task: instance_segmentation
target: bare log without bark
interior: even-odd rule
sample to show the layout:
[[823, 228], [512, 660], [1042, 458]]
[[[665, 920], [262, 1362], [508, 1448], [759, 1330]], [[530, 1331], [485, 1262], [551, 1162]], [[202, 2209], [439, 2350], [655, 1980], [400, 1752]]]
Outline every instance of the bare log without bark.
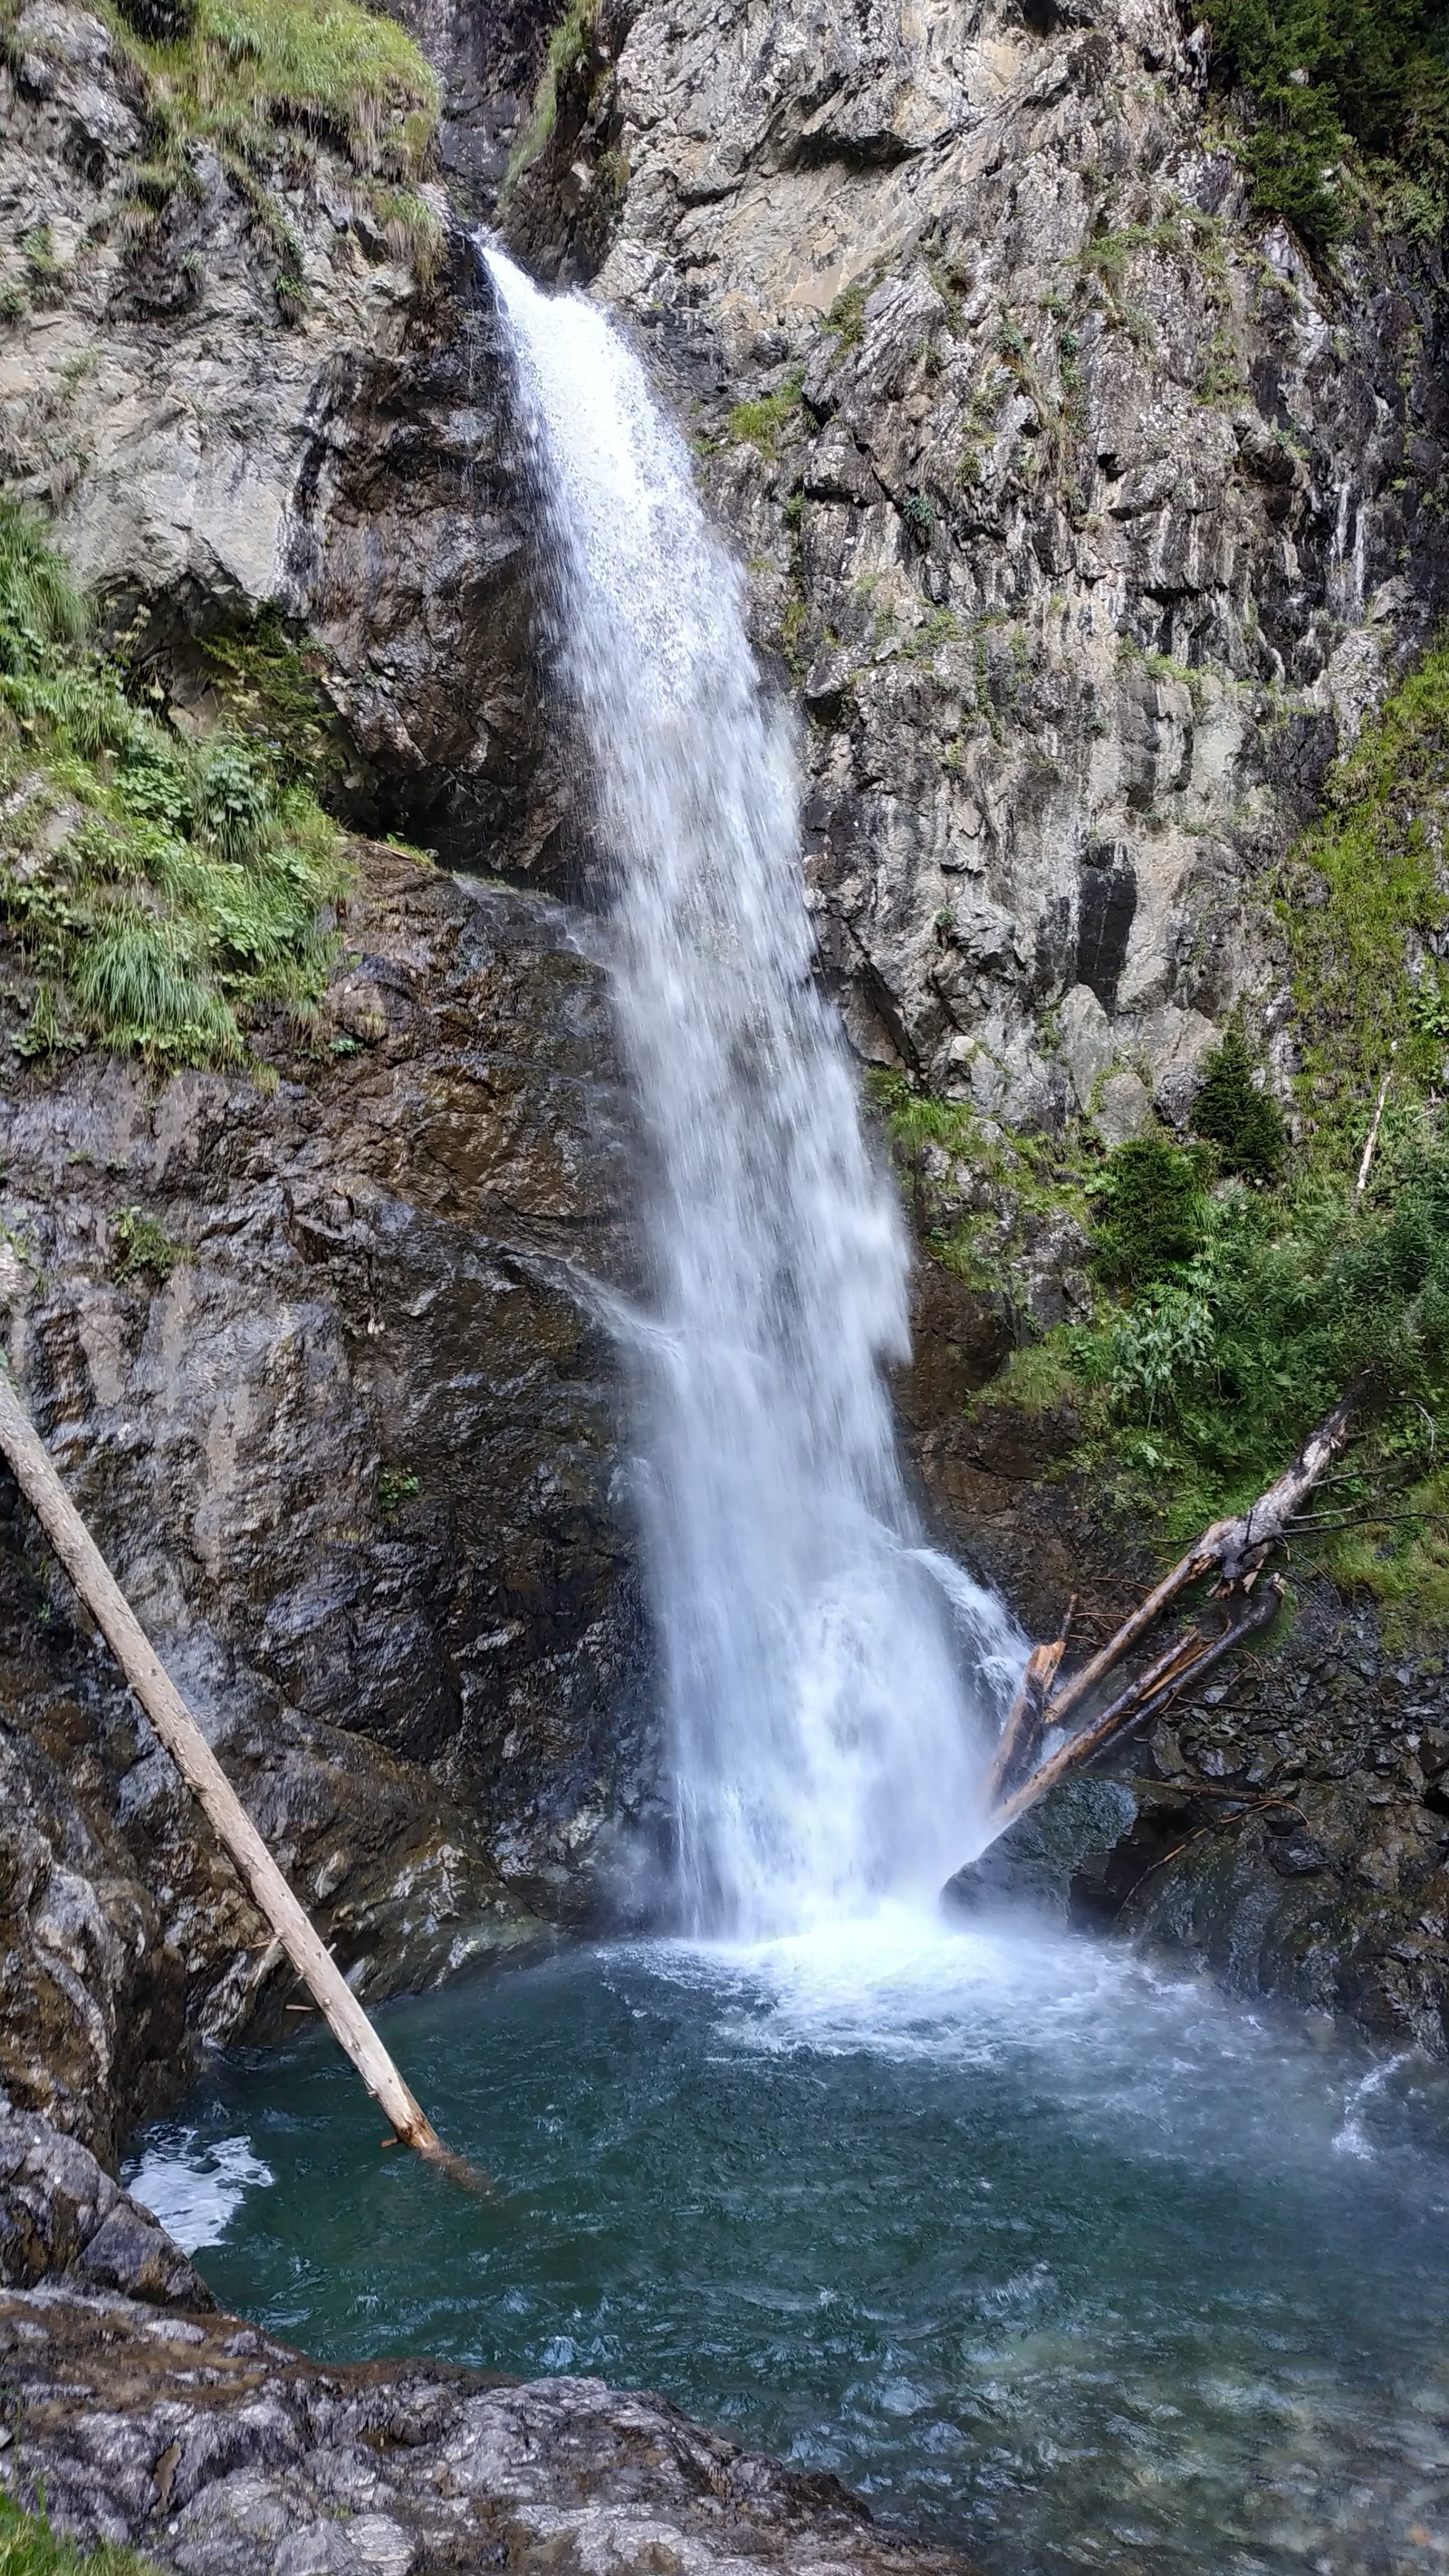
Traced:
[[1001, 1831], [1070, 1772], [1088, 1767], [1102, 1754], [1163, 1711], [1180, 1692], [1199, 1683], [1228, 1654], [1271, 1623], [1282, 1603], [1282, 1586], [1275, 1580], [1252, 1602], [1240, 1620], [1207, 1644], [1195, 1630], [1180, 1638], [1091, 1725], [1058, 1749], [991, 1815], [993, 1827]]
[[0, 1363], [0, 1447], [86, 1610], [91, 1614], [136, 1698], [298, 1974], [401, 2141], [471, 2181], [480, 2179], [442, 2144], [228, 1782], [211, 1748], [161, 1663], [70, 1499], [5, 1370]]
[[987, 1800], [993, 1806], [1008, 1793], [1032, 1761], [1041, 1737], [1046, 1698], [1065, 1649], [1065, 1637], [1032, 1649], [996, 1749], [986, 1785]]
[[1310, 1435], [1290, 1467], [1243, 1515], [1213, 1523], [1089, 1662], [1053, 1692], [1050, 1683], [1064, 1652], [1062, 1642], [1033, 1650], [986, 1779], [987, 1815], [993, 1838], [1070, 1772], [1086, 1767], [1119, 1738], [1151, 1717], [1274, 1617], [1282, 1597], [1282, 1585], [1272, 1584], [1246, 1614], [1207, 1645], [1194, 1630], [1171, 1646], [1111, 1703], [1023, 1779], [1022, 1774], [1046, 1733], [1061, 1726], [1090, 1696], [1179, 1596], [1195, 1583], [1216, 1572], [1218, 1593], [1251, 1589], [1271, 1551], [1284, 1542], [1306, 1499], [1345, 1445], [1359, 1388], [1352, 1388]]

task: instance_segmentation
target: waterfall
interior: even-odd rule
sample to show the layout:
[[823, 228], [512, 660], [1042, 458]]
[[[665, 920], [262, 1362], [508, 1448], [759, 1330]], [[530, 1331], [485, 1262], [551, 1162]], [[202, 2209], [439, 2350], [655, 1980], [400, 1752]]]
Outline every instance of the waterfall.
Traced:
[[645, 1559], [662, 1659], [676, 1788], [683, 1907], [691, 1929], [750, 1937], [859, 1913], [886, 1896], [932, 1892], [970, 1849], [983, 1734], [977, 1699], [1023, 1650], [1000, 1604], [923, 1547], [896, 1453], [885, 1365], [907, 1354], [907, 1244], [894, 1193], [869, 1152], [844, 1036], [815, 986], [801, 863], [796, 762], [784, 712], [766, 703], [745, 632], [741, 574], [702, 516], [684, 443], [656, 407], [641, 366], [598, 308], [576, 295], [547, 298], [495, 249], [485, 249], [512, 360], [549, 582], [552, 665], [586, 757], [594, 828], [612, 892], [615, 1008], [645, 1137], [641, 1183], [651, 1298], [650, 1329], [635, 1337], [637, 1430]]

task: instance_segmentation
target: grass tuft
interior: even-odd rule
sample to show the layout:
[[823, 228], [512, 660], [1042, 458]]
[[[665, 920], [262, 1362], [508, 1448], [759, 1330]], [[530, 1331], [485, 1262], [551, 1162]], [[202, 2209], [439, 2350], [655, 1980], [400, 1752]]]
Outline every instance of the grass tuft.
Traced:
[[144, 2560], [131, 2550], [104, 2542], [91, 2551], [54, 2532], [45, 2514], [27, 2514], [11, 2497], [0, 2493], [0, 2576], [160, 2576], [152, 2561]]

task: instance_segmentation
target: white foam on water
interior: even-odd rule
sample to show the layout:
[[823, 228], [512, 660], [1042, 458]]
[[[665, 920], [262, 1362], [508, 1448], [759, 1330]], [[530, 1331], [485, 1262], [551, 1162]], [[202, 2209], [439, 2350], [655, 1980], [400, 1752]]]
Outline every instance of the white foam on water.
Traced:
[[272, 2185], [276, 2177], [243, 2136], [203, 2140], [196, 2131], [169, 2129], [153, 2135], [134, 2170], [127, 2173], [126, 2189], [144, 2205], [187, 2255], [222, 2242], [233, 2217], [249, 2192]]
[[745, 632], [742, 574], [703, 518], [685, 445], [655, 405], [641, 365], [598, 307], [577, 295], [545, 296], [497, 250], [481, 244], [510, 344], [519, 419], [531, 460], [548, 582], [553, 668], [580, 742], [598, 854], [613, 900], [615, 1008], [645, 1137], [641, 1191], [655, 1329], [632, 1336], [643, 1539], [672, 1740], [684, 1913], [695, 1929], [753, 1935], [852, 1916], [889, 1893], [929, 1893], [978, 1846], [982, 1757], [1026, 1644], [1000, 1601], [924, 1546], [898, 1463], [885, 1369], [907, 1353], [907, 1242], [893, 1189], [869, 1148], [843, 1032], [816, 987], [798, 827], [799, 781], [788, 723], [765, 697]]

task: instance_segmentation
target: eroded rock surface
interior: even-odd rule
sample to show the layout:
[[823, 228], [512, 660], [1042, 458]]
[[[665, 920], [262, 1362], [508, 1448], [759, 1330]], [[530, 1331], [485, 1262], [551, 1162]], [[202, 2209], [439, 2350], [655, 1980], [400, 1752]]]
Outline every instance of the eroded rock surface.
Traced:
[[851, 2571], [851, 2576], [966, 2576], [959, 2558], [884, 2534], [833, 2478], [803, 2476], [700, 2430], [662, 2400], [567, 2376], [516, 2386], [421, 2362], [323, 2370], [232, 2318], [163, 2316], [120, 2298], [82, 2298], [64, 2287], [0, 2294], [0, 2378], [19, 2413], [18, 2472], [22, 2494], [42, 2478], [49, 2509], [70, 2532], [136, 2543], [190, 2576], [441, 2576], [451, 2570], [618, 2571], [620, 2576], [703, 2576], [711, 2570]]
[[276, 250], [215, 151], [192, 146], [189, 176], [147, 230], [137, 231], [137, 196], [150, 147], [143, 96], [101, 21], [71, 0], [28, 0], [0, 65], [0, 273], [23, 297], [36, 237], [50, 244], [44, 289], [30, 309], [0, 321], [0, 474], [56, 512], [56, 541], [185, 717], [207, 718], [195, 639], [244, 625], [264, 605], [307, 628], [321, 650], [347, 756], [346, 792], [360, 821], [422, 825], [450, 859], [548, 873], [564, 802], [550, 730], [538, 707], [518, 482], [508, 462], [500, 373], [477, 263], [436, 183], [420, 193], [447, 231], [444, 266], [431, 280], [382, 229], [344, 154], [318, 135], [289, 156], [280, 143], [268, 190], [295, 243], [303, 302], [278, 306]]
[[[629, 175], [597, 288], [635, 331], [698, 441], [711, 499], [746, 561], [756, 637], [798, 686], [807, 722], [807, 836], [823, 952], [863, 1051], [1016, 1126], [1053, 1128], [1081, 1111], [1113, 1142], [1157, 1110], [1181, 1119], [1213, 1034], [1240, 1001], [1283, 1056], [1285, 994], [1266, 881], [1335, 750], [1443, 612], [1449, 563], [1441, 507], [1446, 419], [1438, 311], [1412, 258], [1350, 250], [1339, 287], [1317, 277], [1285, 230], [1264, 231], [1207, 116], [1203, 48], [1169, 0], [1110, 0], [1092, 11], [955, 0], [924, 8], [660, 3], [603, 11], [592, 128]], [[579, 171], [555, 168], [556, 256], [577, 235]], [[516, 218], [531, 249], [540, 241], [536, 187]]]
[[39, 2116], [0, 2110], [0, 2281], [14, 2288], [60, 2278], [86, 2291], [117, 2290], [154, 2305], [204, 2312], [215, 2304], [198, 2273], [147, 2209], [118, 2187], [87, 2149]]
[[[321, 1033], [301, 1055], [278, 1027], [274, 1092], [242, 1074], [154, 1075], [93, 1060], [14, 1082], [0, 1106], [9, 1234], [3, 1256], [13, 1364], [66, 1482], [283, 1866], [363, 1992], [377, 1996], [434, 1979], [475, 1952], [591, 1911], [613, 1883], [620, 1838], [649, 1789], [645, 1666], [617, 1474], [613, 1353], [590, 1283], [626, 1277], [624, 1126], [601, 978], [561, 909], [505, 889], [463, 886], [390, 851], [367, 849]], [[291, 1994], [262, 1925], [100, 1651], [75, 1632], [71, 1599], [12, 1501], [0, 1657], [0, 1900], [5, 1954], [0, 2071], [15, 2097], [99, 2144], [161, 2084], [173, 2090], [197, 2035], [222, 2039]], [[159, 1268], [130, 1266], [126, 1212], [160, 1230]]]

